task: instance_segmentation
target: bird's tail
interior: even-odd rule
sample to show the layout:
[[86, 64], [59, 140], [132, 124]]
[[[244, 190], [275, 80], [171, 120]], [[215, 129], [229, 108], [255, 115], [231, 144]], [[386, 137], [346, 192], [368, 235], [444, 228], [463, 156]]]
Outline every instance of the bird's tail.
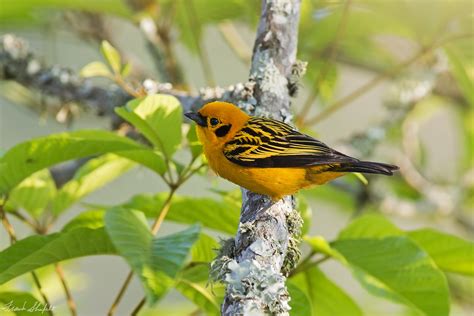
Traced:
[[343, 163], [337, 167], [337, 172], [355, 172], [375, 174], [392, 175], [394, 171], [398, 170], [399, 168], [398, 166], [382, 163], [377, 162], [361, 161], [356, 161], [358, 162]]

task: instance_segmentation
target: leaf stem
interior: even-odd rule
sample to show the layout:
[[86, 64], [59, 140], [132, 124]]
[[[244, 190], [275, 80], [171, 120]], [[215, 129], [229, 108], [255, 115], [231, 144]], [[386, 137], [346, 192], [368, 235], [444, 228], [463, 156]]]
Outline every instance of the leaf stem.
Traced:
[[146, 300], [144, 299], [146, 298], [142, 298], [140, 301], [131, 313], [132, 316], [136, 316], [141, 309], [144, 305]]
[[317, 254], [314, 252], [311, 253], [313, 254], [309, 256], [302, 261], [289, 275], [289, 277], [293, 276], [308, 269], [312, 267], [320, 264], [326, 261], [331, 258], [330, 256], [326, 255], [323, 257], [315, 261], [310, 261], [312, 255]]
[[77, 314], [76, 304], [73, 298], [70, 290], [67, 283], [64, 272], [61, 265], [58, 263], [55, 264], [55, 269], [63, 287], [67, 300], [67, 304], [70, 310], [72, 316], [76, 316]]
[[[4, 203], [5, 205], [7, 199], [5, 198], [2, 204], [0, 204], [0, 216], [2, 220], [2, 223], [10, 238], [10, 244], [14, 244], [17, 240], [16, 234], [14, 229], [7, 217], [4, 208]], [[35, 271], [32, 271], [31, 274], [36, 287], [37, 287], [38, 291], [43, 299], [45, 306], [46, 304], [48, 315], [53, 316], [53, 314], [52, 310], [48, 307], [52, 306], [43, 290], [42, 286], [38, 277]]]

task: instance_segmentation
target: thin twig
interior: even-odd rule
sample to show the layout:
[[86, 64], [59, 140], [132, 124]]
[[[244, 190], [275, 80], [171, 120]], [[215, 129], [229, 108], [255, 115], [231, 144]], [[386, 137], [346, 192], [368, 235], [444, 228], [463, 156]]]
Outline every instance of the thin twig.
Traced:
[[[9, 221], [6, 215], [6, 213], [4, 209], [4, 205], [6, 202], [6, 198], [1, 205], [0, 203], [0, 215], [2, 219], [2, 223], [10, 238], [10, 243], [13, 244], [17, 241], [17, 239], [15, 231], [13, 227]], [[37, 275], [34, 270], [33, 272], [32, 270], [31, 274], [36, 287], [38, 291], [43, 299], [47, 311], [50, 316], [54, 316], [51, 308], [50, 307], [52, 306], [43, 290], [43, 288]]]
[[292, 276], [309, 269], [312, 267], [316, 266], [330, 259], [331, 257], [327, 255], [315, 261], [309, 262], [311, 261], [307, 261], [304, 265], [301, 265], [294, 269], [290, 274], [290, 276]]
[[301, 111], [298, 115], [297, 119], [301, 125], [304, 125], [304, 119], [307, 115], [310, 108], [319, 93], [319, 88], [321, 84], [326, 78], [329, 72], [330, 67], [330, 63], [336, 55], [337, 50], [338, 46], [346, 27], [347, 18], [349, 14], [349, 8], [351, 4], [351, 0], [347, 0], [344, 5], [342, 15], [333, 41], [329, 49], [329, 52], [327, 60], [318, 76], [315, 81], [315, 84], [303, 107]]
[[34, 223], [29, 219], [18, 211], [16, 210], [9, 212], [9, 213], [14, 216], [22, 222], [27, 225], [31, 228], [36, 231], [37, 225]]
[[431, 45], [422, 48], [412, 57], [380, 74], [362, 86], [351, 93], [337, 100], [314, 117], [305, 122], [306, 125], [313, 125], [318, 123], [326, 118], [352, 101], [369, 91], [378, 84], [386, 79], [395, 75], [402, 71], [404, 68], [409, 66], [427, 54], [451, 41], [473, 37], [474, 33], [469, 33], [465, 34], [460, 34], [449, 37]]
[[131, 314], [132, 316], [136, 316], [141, 309], [144, 305], [146, 300], [144, 299], [146, 298], [142, 298], [141, 300], [134, 309]]
[[199, 57], [204, 74], [206, 81], [207, 86], [215, 86], [215, 81], [207, 54], [204, 51], [204, 47], [201, 41], [198, 37], [197, 31], [200, 29], [198, 17], [195, 8], [193, 0], [189, 0], [186, 6], [190, 29], [192, 33], [192, 36], [198, 51]]
[[77, 314], [76, 305], [69, 288], [66, 280], [64, 272], [60, 264], [56, 262], [55, 267], [55, 269], [63, 287], [67, 300], [67, 304], [70, 310], [72, 316], [76, 316]]
[[234, 52], [243, 63], [247, 65], [251, 62], [251, 50], [247, 43], [243, 40], [233, 23], [229, 21], [225, 21], [227, 22], [222, 22], [218, 24], [218, 28], [220, 33], [228, 45]]
[[133, 275], [133, 271], [130, 271], [127, 276], [121, 287], [108, 312], [107, 315], [111, 316], [114, 315], [115, 312], [122, 298], [132, 279]]

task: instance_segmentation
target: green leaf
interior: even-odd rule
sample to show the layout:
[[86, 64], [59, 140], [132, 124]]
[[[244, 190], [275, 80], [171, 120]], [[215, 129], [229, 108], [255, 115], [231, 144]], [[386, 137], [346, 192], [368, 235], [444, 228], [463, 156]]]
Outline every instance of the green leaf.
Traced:
[[121, 70], [121, 58], [119, 52], [107, 41], [102, 41], [101, 46], [101, 52], [104, 57], [112, 69], [115, 74], [119, 74]]
[[34, 217], [38, 218], [43, 212], [54, 197], [56, 193], [56, 187], [54, 181], [51, 176], [49, 170], [42, 170], [33, 174], [25, 179], [10, 192], [6, 207], [7, 211], [10, 209], [18, 209], [20, 208], [25, 210]]
[[[202, 226], [231, 234], [235, 233], [238, 227], [240, 212], [238, 205], [231, 203], [224, 199], [219, 201], [211, 198], [199, 198], [192, 196], [177, 196], [175, 195], [166, 219], [172, 221], [188, 224], [200, 223]], [[136, 195], [128, 202], [122, 205], [125, 207], [139, 210], [145, 213], [147, 217], [155, 218], [166, 198], [167, 194], [165, 193], [152, 196], [150, 195]]]
[[215, 296], [207, 289], [202, 284], [196, 283], [191, 282], [185, 279], [179, 279], [175, 287], [180, 293], [194, 303], [203, 311], [208, 315], [220, 315], [220, 306]]
[[[42, 303], [32, 295], [30, 293], [22, 292], [14, 292], [11, 291], [7, 292], [0, 292], [0, 311], [12, 311], [14, 315], [21, 316], [39, 316], [46, 315], [42, 312], [44, 307], [47, 311], [50, 307]], [[2, 304], [4, 305], [2, 308]]]
[[76, 202], [92, 192], [100, 188], [106, 184], [114, 180], [132, 168], [136, 164], [128, 159], [127, 159], [111, 154], [107, 154], [91, 160], [79, 168], [74, 177], [61, 188], [53, 201], [52, 208], [53, 214], [58, 215]]
[[160, 299], [169, 289], [174, 283], [174, 279], [183, 265], [188, 253], [199, 234], [199, 226], [193, 226], [186, 230], [181, 232], [160, 238], [154, 238], [148, 226], [145, 216], [142, 212], [134, 210], [122, 208], [114, 208], [107, 211], [105, 219], [106, 228], [114, 244], [119, 252], [127, 261], [136, 275], [140, 278], [149, 302], [154, 303]]
[[305, 241], [310, 245], [312, 250], [316, 253], [321, 253], [326, 255], [332, 257], [340, 259], [343, 258], [338, 252], [334, 250], [326, 240], [321, 236], [304, 236], [304, 241]]
[[105, 214], [105, 210], [88, 210], [81, 213], [75, 217], [73, 219], [63, 226], [62, 231], [65, 232], [78, 228], [88, 228], [95, 229], [100, 228], [105, 226], [104, 220]]
[[144, 146], [124, 137], [122, 137], [110, 132], [98, 130], [85, 130], [73, 132], [56, 134], [34, 139], [17, 145], [10, 149], [0, 160], [0, 194], [6, 193], [24, 179], [33, 173], [47, 167], [69, 160], [74, 159], [111, 152], [139, 163], [162, 175], [166, 169], [163, 158], [160, 154], [150, 150]]
[[437, 268], [427, 253], [407, 237], [404, 232], [380, 215], [371, 214], [362, 216], [351, 223], [339, 234], [339, 239], [332, 244], [332, 249], [337, 251], [340, 256], [333, 256], [353, 269], [354, 274], [358, 280], [372, 294], [380, 296], [404, 303], [427, 315], [447, 315], [449, 311], [449, 292], [444, 274]]
[[124, 119], [132, 124], [157, 148], [163, 150], [161, 151], [170, 158], [179, 146], [181, 142], [182, 109], [179, 102], [175, 97], [168, 95], [162, 95], [158, 94], [148, 96], [142, 99], [136, 99], [128, 102], [126, 106], [121, 108], [116, 108], [116, 113]]
[[94, 77], [102, 77], [113, 78], [113, 75], [105, 64], [101, 62], [92, 62], [84, 66], [80, 71], [80, 76], [85, 78]]
[[66, 232], [56, 233], [48, 235], [36, 235], [28, 237], [17, 242], [11, 246], [0, 252], [0, 285], [23, 274], [45, 266], [51, 264], [74, 258], [92, 255], [107, 254], [116, 254], [115, 249], [110, 240], [107, 234], [103, 228], [96, 229], [82, 228], [78, 228]]
[[196, 129], [196, 124], [191, 124], [193, 125], [189, 125], [189, 129], [187, 135], [186, 134], [189, 148], [191, 152], [192, 157], [194, 158], [199, 156], [202, 152], [202, 146], [199, 140], [198, 139]]
[[310, 306], [312, 311], [311, 315], [323, 316], [344, 315], [358, 316], [362, 314], [361, 310], [353, 300], [341, 289], [328, 278], [324, 274], [323, 272], [316, 267], [313, 267], [300, 273], [290, 279], [289, 283], [303, 291], [309, 298]]
[[391, 236], [399, 236], [404, 234], [401, 230], [381, 215], [375, 214], [368, 214], [360, 217], [351, 222], [347, 227], [340, 232], [338, 238], [339, 240], [346, 239], [371, 238], [381, 238]]
[[291, 308], [290, 315], [301, 316], [312, 316], [312, 307], [311, 302], [309, 298], [306, 293], [297, 286], [290, 281], [287, 283], [287, 287], [289, 294], [291, 298], [289, 304]]
[[474, 243], [467, 240], [431, 229], [421, 229], [408, 232], [407, 235], [429, 254], [439, 268], [446, 271], [474, 276]]
[[216, 255], [216, 251], [219, 247], [219, 243], [212, 237], [206, 234], [202, 233], [199, 236], [199, 238], [193, 246], [191, 250], [192, 256], [192, 262], [210, 262], [215, 259]]
[[406, 304], [430, 316], [440, 316], [449, 314], [449, 293], [445, 276], [435, 265], [429, 256], [413, 242], [404, 236], [398, 236], [374, 239], [367, 238], [357, 239], [344, 239], [336, 241], [333, 246], [339, 253], [343, 255], [348, 264], [354, 269], [359, 280], [372, 294], [392, 299], [396, 297]]

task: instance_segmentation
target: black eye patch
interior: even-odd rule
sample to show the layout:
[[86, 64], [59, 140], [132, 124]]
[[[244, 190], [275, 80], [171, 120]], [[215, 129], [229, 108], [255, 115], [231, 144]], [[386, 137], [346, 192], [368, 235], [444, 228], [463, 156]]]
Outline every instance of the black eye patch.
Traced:
[[226, 125], [224, 125], [220, 127], [215, 130], [215, 133], [217, 137], [222, 137], [226, 135], [227, 135], [230, 130], [232, 125], [230, 124]]

